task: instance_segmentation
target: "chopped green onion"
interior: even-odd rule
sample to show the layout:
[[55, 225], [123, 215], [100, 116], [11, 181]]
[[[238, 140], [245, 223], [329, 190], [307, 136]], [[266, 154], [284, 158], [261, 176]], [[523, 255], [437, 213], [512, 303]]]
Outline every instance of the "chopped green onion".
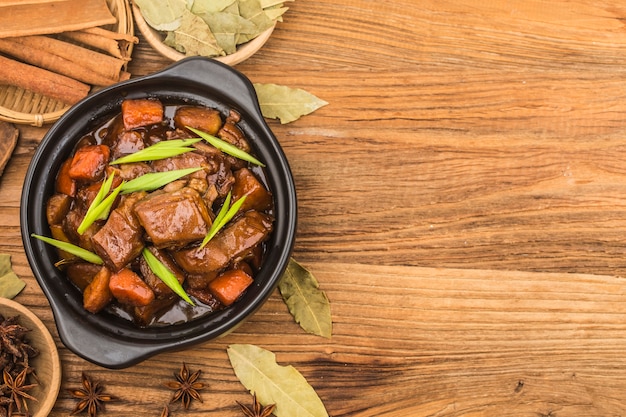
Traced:
[[88, 209], [85, 217], [89, 216], [90, 212], [92, 212], [100, 203], [110, 191], [115, 174], [114, 170], [111, 175], [104, 181], [98, 192], [94, 198]]
[[247, 196], [243, 196], [230, 206], [226, 212], [225, 208], [229, 206], [228, 205], [230, 201], [230, 191], [228, 195], [216, 218], [202, 242], [199, 249], [201, 249], [231, 220], [235, 215], [241, 207], [245, 200]]
[[124, 186], [125, 182], [123, 182], [118, 186], [109, 195], [95, 206], [92, 203], [77, 230], [77, 231], [81, 236], [96, 220], [104, 220], [108, 218], [112, 206], [115, 200]]
[[181, 139], [165, 140], [131, 154], [119, 158], [109, 163], [112, 165], [128, 163], [149, 161], [165, 159], [179, 155], [196, 149], [190, 146], [200, 141], [202, 139], [193, 138], [195, 139]]
[[35, 234], [31, 234], [31, 236], [47, 243], [59, 249], [69, 253], [78, 257], [88, 262], [99, 265], [103, 265], [103, 260], [97, 255], [85, 249], [70, 243], [42, 236]]
[[[216, 227], [216, 225], [220, 223], [227, 213], [228, 210], [230, 206], [231, 198], [232, 200], [232, 195], [231, 191], [229, 191], [222, 206], [215, 219], [211, 227], [212, 228]], [[211, 230], [209, 230], [210, 234]]]
[[193, 306], [195, 305], [189, 297], [173, 273], [161, 262], [152, 253], [148, 248], [144, 248], [142, 254], [148, 265], [154, 274], [156, 275], [173, 291], [188, 303]]
[[202, 167], [197, 167], [195, 168], [191, 168], [160, 172], [148, 173], [138, 177], [125, 183], [122, 188], [122, 193], [126, 194], [139, 191], [153, 191], [185, 176], [198, 171], [202, 169]]
[[237, 147], [225, 141], [200, 130], [187, 126], [185, 127], [197, 134], [203, 139], [216, 148], [227, 154], [262, 167], [266, 166], [256, 158]]

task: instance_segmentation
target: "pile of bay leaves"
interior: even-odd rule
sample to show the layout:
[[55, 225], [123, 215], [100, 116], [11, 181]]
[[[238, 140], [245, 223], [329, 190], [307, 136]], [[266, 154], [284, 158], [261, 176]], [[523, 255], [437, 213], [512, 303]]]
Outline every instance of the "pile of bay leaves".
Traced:
[[224, 56], [236, 52], [238, 46], [251, 40], [275, 25], [277, 21], [281, 21], [283, 14], [289, 9], [284, 6], [284, 2], [293, 0], [134, 0], [135, 4], [139, 7], [143, 17], [148, 24], [156, 30], [167, 33], [164, 43], [182, 53], [190, 56], [195, 55], [211, 57]]

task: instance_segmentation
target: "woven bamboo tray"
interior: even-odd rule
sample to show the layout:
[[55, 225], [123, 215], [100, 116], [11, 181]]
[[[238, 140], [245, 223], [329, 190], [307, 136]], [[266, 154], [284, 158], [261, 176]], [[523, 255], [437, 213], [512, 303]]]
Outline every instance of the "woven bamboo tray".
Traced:
[[[62, 116], [70, 107], [66, 104], [42, 95], [34, 93], [24, 89], [12, 86], [0, 85], [0, 120], [6, 121], [18, 124], [26, 124], [39, 127], [46, 123], [54, 122]], [[134, 26], [131, 9], [128, 0], [107, 0], [107, 3], [113, 15], [117, 17], [118, 21], [115, 25], [110, 25], [105, 28], [120, 33], [134, 35]], [[129, 46], [129, 53], [132, 53], [132, 42]]]

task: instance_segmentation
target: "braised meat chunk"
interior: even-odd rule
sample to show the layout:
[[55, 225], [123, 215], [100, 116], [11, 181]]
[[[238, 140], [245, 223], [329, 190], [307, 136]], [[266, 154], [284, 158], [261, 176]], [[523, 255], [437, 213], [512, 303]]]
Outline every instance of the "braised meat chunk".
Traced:
[[202, 198], [196, 190], [187, 187], [178, 191], [172, 192], [154, 193], [136, 204], [133, 210], [151, 241], [157, 248], [180, 247], [197, 240], [203, 239], [207, 233], [211, 224], [211, 219]]
[[104, 261], [109, 268], [114, 271], [119, 271], [139, 255], [144, 247], [144, 242], [142, 238], [143, 233], [139, 222], [134, 215], [132, 209], [136, 201], [143, 197], [144, 193], [136, 193], [124, 199], [122, 203], [116, 209], [111, 212], [107, 221], [91, 239], [93, 243], [93, 249]]
[[203, 248], [195, 248], [182, 250], [174, 253], [174, 258], [183, 270], [191, 274], [201, 274], [223, 269], [232, 261], [247, 251], [265, 241], [272, 229], [272, 219], [269, 215], [255, 211], [248, 211], [225, 228]]

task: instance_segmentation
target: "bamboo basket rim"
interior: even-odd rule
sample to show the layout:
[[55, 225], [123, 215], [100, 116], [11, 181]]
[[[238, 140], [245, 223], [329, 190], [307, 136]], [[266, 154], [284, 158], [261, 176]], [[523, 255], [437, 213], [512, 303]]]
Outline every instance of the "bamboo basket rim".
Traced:
[[[18, 87], [6, 85], [0, 85], [0, 120], [18, 124], [23, 124], [40, 127], [47, 123], [51, 123], [59, 119], [71, 106], [61, 102], [42, 95]], [[128, 35], [134, 36], [134, 22], [132, 16], [131, 7], [128, 0], [106, 0], [109, 7], [112, 13], [118, 20], [116, 24], [107, 27], [108, 29]], [[131, 42], [128, 47], [130, 55], [132, 53], [133, 43]]]
[[[137, 6], [133, 3], [132, 10], [137, 28], [141, 33], [147, 42], [159, 53], [163, 56], [173, 61], [178, 61], [188, 56], [163, 43], [163, 35], [153, 28], [148, 25]], [[235, 53], [224, 56], [216, 57], [211, 58], [228, 65], [233, 66], [244, 61], [253, 55], [265, 44], [272, 34], [276, 26], [276, 21], [274, 25], [267, 29], [256, 37], [245, 44], [240, 45]]]

